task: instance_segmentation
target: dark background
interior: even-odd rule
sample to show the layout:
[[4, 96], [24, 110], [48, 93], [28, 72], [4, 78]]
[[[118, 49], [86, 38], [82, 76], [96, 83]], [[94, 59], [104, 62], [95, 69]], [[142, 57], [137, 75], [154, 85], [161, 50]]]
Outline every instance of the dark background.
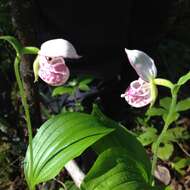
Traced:
[[[119, 1], [80, 1], [72, 0], [66, 1], [56, 0], [52, 1], [40, 0], [35, 2], [36, 7], [35, 11], [36, 23], [37, 40], [39, 44], [49, 39], [58, 38], [64, 38], [71, 42], [76, 48], [79, 54], [83, 56], [79, 63], [73, 64], [72, 71], [79, 73], [87, 73], [95, 75], [102, 78], [110, 78], [120, 73], [122, 69], [122, 63], [127, 61], [127, 59], [124, 53], [124, 48], [139, 49], [147, 51], [151, 51], [163, 37], [167, 30], [166, 26], [172, 6], [172, 1], [168, 0], [150, 1], [152, 0], [142, 1], [137, 0]], [[130, 75], [129, 74], [126, 69], [126, 75]]]

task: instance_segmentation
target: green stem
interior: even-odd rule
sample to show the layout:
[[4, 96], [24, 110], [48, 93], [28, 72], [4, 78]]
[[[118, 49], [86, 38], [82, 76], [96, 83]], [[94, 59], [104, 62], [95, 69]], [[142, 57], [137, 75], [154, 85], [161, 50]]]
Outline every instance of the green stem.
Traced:
[[[30, 117], [29, 107], [28, 105], [26, 96], [23, 85], [20, 75], [19, 68], [20, 63], [21, 59], [20, 61], [20, 57], [18, 54], [15, 59], [14, 66], [15, 74], [19, 89], [21, 97], [22, 103], [24, 108], [27, 126], [29, 138], [29, 151], [30, 155], [29, 164], [30, 168], [29, 172], [29, 176], [31, 176], [33, 167], [33, 156], [32, 139], [32, 129]], [[31, 190], [32, 190], [36, 189], [34, 187], [30, 187]]]
[[166, 133], [166, 132], [168, 128], [171, 123], [171, 119], [175, 110], [177, 99], [177, 94], [174, 94], [171, 89], [172, 96], [172, 100], [170, 105], [169, 112], [166, 119], [163, 129], [157, 140], [155, 147], [154, 155], [153, 156], [152, 167], [151, 171], [152, 177], [152, 184], [154, 187], [154, 182], [153, 178], [156, 167], [156, 165], [158, 157], [157, 155], [159, 146], [160, 146], [160, 142], [161, 143], [165, 133]]
[[157, 79], [154, 79], [154, 83], [157, 85], [158, 85], [170, 88], [171, 89], [172, 89], [174, 88], [174, 84], [170, 81], [166, 79], [159, 78], [155, 78]]

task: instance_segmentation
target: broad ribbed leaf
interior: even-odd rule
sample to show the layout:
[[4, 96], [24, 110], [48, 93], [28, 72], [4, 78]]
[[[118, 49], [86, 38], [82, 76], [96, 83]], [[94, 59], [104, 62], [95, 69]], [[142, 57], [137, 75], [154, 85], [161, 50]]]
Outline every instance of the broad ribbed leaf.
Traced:
[[93, 116], [87, 114], [77, 113], [67, 113], [58, 115], [44, 123], [40, 128], [37, 133], [33, 140], [33, 168], [30, 176], [30, 170], [31, 166], [29, 164], [29, 149], [27, 152], [25, 160], [25, 173], [27, 181], [30, 185], [30, 186], [34, 186], [39, 183], [46, 181], [53, 178], [57, 175], [67, 162], [74, 158], [78, 156], [87, 148], [95, 142], [101, 138], [114, 130], [115, 129], [105, 126], [103, 123]]
[[82, 189], [87, 190], [149, 190], [153, 189], [149, 184], [145, 174], [146, 172], [140, 163], [135, 160], [128, 152], [125, 148], [110, 148], [105, 151], [100, 155], [91, 169], [84, 180], [83, 184], [82, 185]]
[[149, 180], [151, 175], [151, 165], [150, 161], [147, 156], [144, 148], [134, 135], [129, 131], [125, 128], [121, 126], [114, 121], [106, 117], [98, 108], [99, 107], [94, 106], [93, 112], [92, 114], [96, 116], [98, 118], [108, 126], [115, 128], [116, 130], [100, 140], [93, 146], [95, 151], [99, 154], [105, 151], [105, 150], [113, 147], [124, 148], [127, 153], [128, 151], [128, 155], [139, 164], [146, 172], [146, 176], [147, 180]]

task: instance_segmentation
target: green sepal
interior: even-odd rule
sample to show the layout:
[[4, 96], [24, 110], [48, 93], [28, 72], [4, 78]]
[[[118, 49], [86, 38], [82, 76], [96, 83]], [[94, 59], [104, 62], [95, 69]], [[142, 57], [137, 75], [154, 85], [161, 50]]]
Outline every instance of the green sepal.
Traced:
[[151, 108], [153, 106], [156, 100], [158, 93], [157, 87], [154, 81], [154, 79], [150, 79], [150, 84], [151, 94], [151, 98], [152, 100], [150, 106]]
[[39, 57], [37, 56], [33, 63], [33, 67], [34, 77], [34, 82], [37, 82], [39, 77], [38, 73], [39, 71]]

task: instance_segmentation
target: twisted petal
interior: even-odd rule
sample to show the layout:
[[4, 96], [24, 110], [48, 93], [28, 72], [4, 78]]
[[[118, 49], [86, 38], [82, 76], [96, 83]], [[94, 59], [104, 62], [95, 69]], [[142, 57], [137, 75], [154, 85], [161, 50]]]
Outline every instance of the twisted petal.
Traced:
[[127, 102], [132, 106], [138, 108], [148, 105], [152, 100], [151, 96], [151, 92], [150, 83], [149, 83], [145, 81], [140, 78], [137, 80], [133, 81], [127, 89], [125, 93], [120, 96], [123, 97], [124, 97]]
[[49, 60], [50, 59], [44, 56], [40, 55], [39, 56], [39, 69], [38, 73], [40, 78], [44, 81], [50, 85], [55, 86], [63, 85], [68, 79], [70, 75], [70, 72], [64, 61], [63, 57], [54, 57]]
[[152, 58], [151, 58], [145, 53], [141, 51], [137, 50], [131, 50], [125, 49], [125, 53], [126, 52], [130, 63], [135, 70], [139, 76], [139, 77], [143, 79], [143, 80], [148, 82], [151, 78], [155, 78], [157, 75], [157, 71], [156, 67]]
[[39, 53], [39, 55], [43, 55], [49, 57], [57, 57], [61, 56], [65, 58], [69, 58], [76, 59], [82, 57], [78, 55], [74, 47], [71, 43], [66, 40], [62, 39], [54, 39], [52, 40], [51, 40], [44, 42], [41, 46]]

